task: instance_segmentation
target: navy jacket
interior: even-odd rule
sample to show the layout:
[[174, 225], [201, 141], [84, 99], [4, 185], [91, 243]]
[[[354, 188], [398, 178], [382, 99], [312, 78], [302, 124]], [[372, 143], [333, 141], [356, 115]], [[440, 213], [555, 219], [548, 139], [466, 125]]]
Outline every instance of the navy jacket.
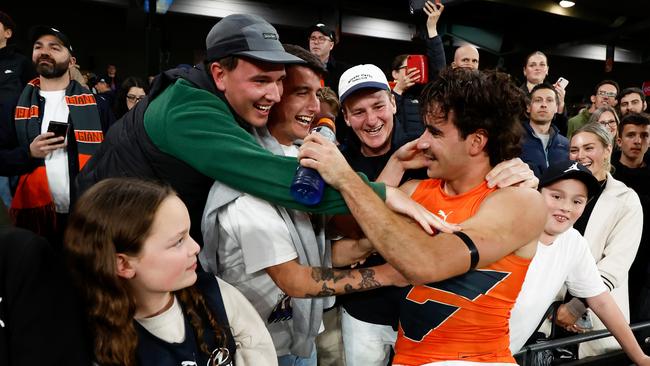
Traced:
[[529, 122], [527, 121], [522, 124], [526, 132], [525, 133], [523, 141], [521, 159], [528, 164], [533, 171], [536, 177], [540, 178], [542, 174], [546, 171], [550, 162], [567, 160], [569, 156], [569, 143], [568, 139], [560, 134], [558, 128], [552, 124], [550, 126], [550, 136], [546, 151], [544, 151], [542, 142], [535, 134]]

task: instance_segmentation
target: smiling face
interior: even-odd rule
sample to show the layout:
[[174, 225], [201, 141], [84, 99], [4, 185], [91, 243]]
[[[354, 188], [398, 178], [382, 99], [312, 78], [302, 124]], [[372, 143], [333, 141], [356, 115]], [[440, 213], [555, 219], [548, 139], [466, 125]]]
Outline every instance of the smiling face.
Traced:
[[364, 156], [377, 156], [385, 154], [390, 150], [393, 127], [393, 119], [396, 112], [396, 107], [394, 97], [390, 93], [385, 90], [381, 90], [366, 88], [353, 93], [345, 99], [343, 109], [345, 121], [352, 129], [361, 142], [362, 146], [361, 149]]
[[417, 145], [427, 159], [427, 175], [431, 178], [444, 179], [447, 181], [457, 180], [464, 171], [463, 167], [469, 166], [468, 139], [462, 139], [459, 131], [452, 121], [453, 121], [455, 114], [453, 110], [448, 113], [446, 117], [438, 108], [433, 107], [430, 113], [425, 114], [425, 131], [420, 138]]
[[590, 132], [581, 132], [573, 135], [570, 144], [569, 159], [577, 161], [589, 169], [598, 181], [603, 181], [606, 177], [608, 170], [609, 161], [611, 154], [611, 145], [605, 146], [595, 134]]
[[282, 82], [285, 76], [285, 68], [283, 64], [275, 64], [257, 61], [255, 62], [240, 58], [235, 68], [231, 70], [224, 69], [218, 62], [211, 63], [211, 71], [217, 88], [224, 93], [226, 99], [235, 112], [239, 116], [254, 127], [261, 127], [266, 125], [271, 107], [280, 101], [283, 90]]
[[66, 74], [69, 68], [74, 62], [69, 51], [58, 38], [52, 35], [43, 35], [34, 43], [33, 48], [32, 60], [38, 74], [47, 79], [56, 79]]
[[160, 205], [156, 213], [148, 237], [144, 240], [141, 251], [133, 256], [126, 256], [133, 272], [127, 283], [130, 289], [140, 298], [164, 294], [191, 286], [196, 280], [197, 255], [200, 249], [199, 245], [189, 236], [190, 222], [188, 211], [182, 201], [175, 195], [166, 198]]
[[549, 244], [560, 234], [571, 228], [583, 212], [588, 199], [588, 193], [586, 185], [580, 181], [575, 179], [562, 179], [541, 189], [541, 193], [548, 209], [548, 214], [546, 223], [540, 239], [544, 244]]
[[309, 132], [311, 123], [321, 107], [317, 96], [317, 92], [320, 88], [320, 77], [310, 68], [303, 66], [289, 66], [287, 69], [287, 76], [284, 80], [283, 85], [284, 92], [280, 102], [271, 109], [271, 114], [269, 120], [269, 129], [272, 135], [283, 145], [289, 145], [295, 140], [304, 138]]
[[523, 73], [526, 78], [528, 82], [535, 85], [543, 82], [548, 73], [548, 66], [546, 57], [540, 54], [534, 54], [529, 57], [525, 66], [523, 70]]

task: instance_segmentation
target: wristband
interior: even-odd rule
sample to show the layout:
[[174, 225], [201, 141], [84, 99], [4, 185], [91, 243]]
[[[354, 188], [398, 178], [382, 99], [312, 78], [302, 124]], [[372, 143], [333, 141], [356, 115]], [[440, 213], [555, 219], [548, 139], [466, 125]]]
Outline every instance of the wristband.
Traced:
[[473, 241], [466, 234], [461, 231], [457, 231], [452, 234], [457, 236], [464, 242], [468, 249], [470, 253], [470, 266], [469, 270], [475, 269], [479, 261], [479, 253], [477, 248]]

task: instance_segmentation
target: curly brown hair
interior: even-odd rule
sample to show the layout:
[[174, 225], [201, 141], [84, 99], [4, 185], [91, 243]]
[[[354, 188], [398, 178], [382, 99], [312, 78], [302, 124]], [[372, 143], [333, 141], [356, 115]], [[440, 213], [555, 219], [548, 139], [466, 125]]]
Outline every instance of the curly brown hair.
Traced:
[[[133, 295], [128, 292], [127, 280], [117, 276], [116, 254], [136, 255], [141, 251], [143, 242], [149, 236], [156, 212], [163, 201], [176, 193], [168, 186], [130, 178], [113, 178], [101, 181], [84, 193], [77, 203], [69, 221], [65, 236], [65, 251], [75, 284], [85, 300], [89, 326], [93, 336], [96, 361], [103, 366], [136, 365], [137, 334], [133, 322], [136, 307]], [[210, 351], [203, 341], [203, 324], [206, 319], [214, 331], [216, 344], [226, 346], [226, 334], [206, 304], [202, 294], [193, 286], [174, 292], [190, 320], [201, 350], [209, 355]]]
[[463, 139], [469, 135], [479, 130], [484, 130], [488, 137], [488, 141], [485, 149], [493, 166], [503, 161], [518, 157], [521, 153], [521, 144], [524, 130], [521, 124], [520, 117], [526, 109], [526, 98], [524, 92], [514, 84], [509, 75], [495, 70], [480, 71], [461, 68], [447, 68], [442, 70], [436, 79], [426, 85], [420, 97], [421, 112], [423, 121], [427, 120], [426, 115], [434, 112], [438, 109], [444, 113], [445, 119], [453, 109], [455, 118], [453, 122]]

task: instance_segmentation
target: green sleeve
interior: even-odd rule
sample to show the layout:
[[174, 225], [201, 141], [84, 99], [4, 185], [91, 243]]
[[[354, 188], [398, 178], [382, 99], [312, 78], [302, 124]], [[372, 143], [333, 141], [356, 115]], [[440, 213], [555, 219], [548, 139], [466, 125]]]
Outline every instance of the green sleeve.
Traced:
[[[315, 206], [306, 206], [298, 203], [291, 197], [289, 188], [298, 164], [296, 158], [273, 155], [259, 145], [251, 135], [237, 124], [229, 109], [222, 100], [211, 93], [194, 87], [184, 80], [180, 79], [151, 102], [144, 115], [144, 124], [148, 135], [160, 150], [185, 162], [202, 173], [234, 188], [284, 207], [306, 211], [329, 214], [337, 214], [349, 212], [340, 192], [327, 186], [322, 202]], [[384, 184], [368, 183], [380, 197], [385, 200], [385, 188]], [[367, 178], [362, 176], [367, 183]]]

